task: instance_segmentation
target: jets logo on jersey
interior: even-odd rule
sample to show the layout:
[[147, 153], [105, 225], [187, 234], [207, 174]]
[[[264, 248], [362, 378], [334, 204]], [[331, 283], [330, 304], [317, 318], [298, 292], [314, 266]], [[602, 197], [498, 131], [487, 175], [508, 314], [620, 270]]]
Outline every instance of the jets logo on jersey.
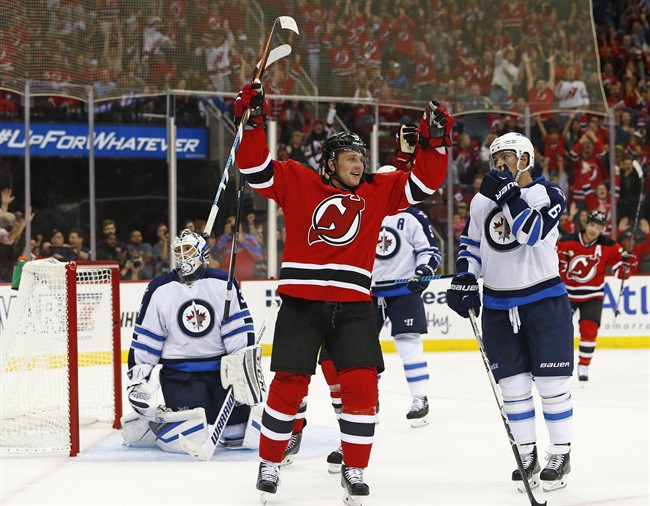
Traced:
[[180, 306], [178, 313], [178, 322], [180, 330], [189, 337], [196, 338], [203, 337], [213, 329], [215, 320], [215, 313], [213, 308], [209, 302], [199, 299], [192, 299]]
[[380, 231], [376, 248], [376, 259], [383, 260], [390, 259], [398, 253], [400, 248], [400, 238], [398, 233], [393, 229], [389, 227], [383, 227]]
[[312, 223], [308, 235], [308, 244], [312, 245], [321, 241], [334, 246], [342, 246], [351, 243], [359, 232], [362, 212], [365, 208], [365, 199], [355, 195], [334, 195], [324, 200], [317, 206], [312, 215]]
[[571, 259], [567, 271], [567, 279], [575, 280], [580, 283], [588, 282], [596, 276], [600, 259], [597, 255], [579, 255]]
[[514, 249], [520, 246], [511, 230], [510, 225], [500, 207], [495, 207], [488, 215], [485, 221], [485, 236], [490, 246], [494, 249], [500, 251], [506, 251]]

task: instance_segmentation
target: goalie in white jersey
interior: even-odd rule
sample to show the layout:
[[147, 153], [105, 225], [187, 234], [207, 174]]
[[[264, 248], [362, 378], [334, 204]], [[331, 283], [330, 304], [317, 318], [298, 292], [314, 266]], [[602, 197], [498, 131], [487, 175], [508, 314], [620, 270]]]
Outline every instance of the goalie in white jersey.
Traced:
[[[457, 272], [447, 293], [447, 304], [466, 319], [471, 309], [478, 316], [481, 307], [477, 279], [483, 275], [483, 306], [482, 323], [484, 348], [504, 401], [505, 411], [531, 487], [538, 486], [540, 477], [546, 491], [566, 486], [566, 476], [570, 469], [573, 406], [570, 389], [573, 366], [573, 323], [566, 288], [559, 276], [557, 255], [555, 247], [559, 234], [557, 224], [566, 204], [565, 196], [557, 185], [540, 178], [533, 179], [530, 172], [534, 164], [534, 149], [529, 139], [519, 133], [508, 133], [494, 140], [490, 147], [492, 170], [485, 175], [479, 191], [471, 201], [470, 215], [461, 237], [457, 263]], [[535, 408], [532, 393], [533, 382], [539, 393], [550, 442], [547, 452], [548, 465], [540, 472], [536, 449]], [[520, 490], [524, 491], [521, 473], [517, 470], [511, 475]]]
[[[226, 396], [227, 388], [232, 381], [229, 374], [246, 364], [247, 354], [256, 351], [253, 321], [237, 282], [233, 283], [234, 295], [228, 320], [222, 321], [226, 294], [227, 272], [208, 267], [208, 245], [201, 235], [186, 229], [171, 243], [176, 268], [152, 280], [145, 291], [136, 321], [128, 362], [128, 400], [136, 412], [122, 417], [122, 433], [128, 446], [158, 446], [165, 451], [183, 453], [178, 440], [181, 433], [200, 446], [210, 434], [207, 424], [214, 424]], [[223, 446], [237, 446], [242, 444], [252, 403], [247, 398], [246, 389], [263, 388], [263, 377], [259, 383], [253, 381], [242, 386], [235, 380], [233, 386], [236, 400], [242, 404], [234, 408], [223, 434]], [[166, 406], [157, 406], [158, 384], [152, 379], [152, 371], [160, 364], [159, 381]]]

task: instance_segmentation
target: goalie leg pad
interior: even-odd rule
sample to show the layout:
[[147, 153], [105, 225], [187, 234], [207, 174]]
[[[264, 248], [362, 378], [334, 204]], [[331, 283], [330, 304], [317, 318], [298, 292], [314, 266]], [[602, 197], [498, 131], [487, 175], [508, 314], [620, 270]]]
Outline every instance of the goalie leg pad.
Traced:
[[195, 408], [191, 410], [172, 412], [167, 411], [161, 414], [165, 416], [156, 417], [158, 421], [149, 422], [151, 430], [155, 435], [155, 444], [164, 451], [168, 452], [185, 454], [179, 443], [179, 434], [182, 434], [191, 441], [198, 445], [202, 445], [209, 436], [204, 408]]
[[155, 436], [149, 426], [149, 420], [134, 412], [123, 416], [120, 421], [121, 427], [121, 432], [124, 442], [124, 446], [135, 447], [151, 447], [155, 446]]
[[262, 423], [262, 414], [264, 410], [264, 404], [260, 404], [251, 408], [250, 415], [246, 424], [242, 448], [252, 449], [255, 450], [259, 448], [260, 438], [260, 434]]
[[261, 363], [262, 349], [261, 345], [253, 345], [239, 350], [231, 355], [226, 356], [221, 359], [221, 379], [224, 389], [232, 385], [235, 398], [238, 403], [254, 406], [263, 402], [266, 391], [266, 387]]

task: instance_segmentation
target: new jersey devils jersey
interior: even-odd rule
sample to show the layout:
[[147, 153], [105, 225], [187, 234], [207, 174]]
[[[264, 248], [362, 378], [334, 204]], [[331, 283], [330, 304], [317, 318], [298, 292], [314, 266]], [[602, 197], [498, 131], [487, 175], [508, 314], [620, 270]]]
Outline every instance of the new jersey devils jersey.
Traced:
[[286, 234], [278, 291], [283, 294], [306, 299], [344, 302], [370, 300], [371, 273], [373, 266], [377, 239], [383, 218], [431, 196], [444, 180], [447, 166], [447, 155], [445, 149], [420, 149], [413, 169], [410, 173], [398, 172], [367, 175], [362, 183], [353, 190], [343, 190], [333, 187], [316, 172], [292, 160], [285, 162], [272, 160], [268, 151], [265, 132], [261, 127], [245, 131], [236, 161], [250, 186], [260, 194], [275, 201], [284, 210]]
[[609, 266], [615, 273], [622, 265], [622, 247], [611, 239], [601, 235], [596, 240], [589, 244], [585, 244], [582, 233], [576, 233], [562, 237], [557, 244], [557, 248], [560, 259], [566, 258], [566, 262], [560, 272], [562, 279], [566, 285], [570, 301], [574, 303], [595, 299], [603, 299], [604, 293], [605, 276]]

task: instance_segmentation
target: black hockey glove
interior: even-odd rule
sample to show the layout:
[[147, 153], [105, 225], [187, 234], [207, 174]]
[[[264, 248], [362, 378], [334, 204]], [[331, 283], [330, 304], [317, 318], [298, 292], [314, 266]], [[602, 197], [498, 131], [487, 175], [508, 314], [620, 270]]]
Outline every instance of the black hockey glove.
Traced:
[[480, 193], [487, 197], [501, 207], [508, 202], [520, 195], [521, 191], [519, 185], [515, 182], [511, 172], [508, 170], [499, 171], [495, 169], [491, 169], [484, 177], [479, 190]]
[[234, 121], [236, 126], [239, 126], [242, 117], [246, 108], [250, 108], [251, 110], [248, 122], [245, 129], [251, 129], [261, 125], [265, 125], [266, 121], [266, 116], [268, 112], [268, 105], [264, 97], [264, 92], [262, 84], [258, 80], [245, 85], [236, 98], [234, 109]]
[[[430, 281], [423, 281], [419, 280], [410, 281], [407, 286], [409, 290], [415, 293], [420, 293], [424, 291], [429, 285]], [[416, 267], [415, 272], [415, 276], [423, 277], [424, 276], [435, 276], [435, 270], [429, 265], [425, 264], [421, 264]]]
[[450, 288], [447, 291], [447, 305], [456, 312], [463, 318], [469, 318], [469, 310], [473, 309], [477, 318], [480, 313], [481, 303], [478, 284], [476, 278], [470, 274], [464, 274], [462, 275], [456, 275], [452, 280]]
[[412, 162], [417, 142], [417, 133], [415, 124], [410, 124], [408, 125], [402, 125], [399, 132], [396, 135], [396, 147], [395, 156], [398, 163], [406, 165], [410, 164]]
[[432, 100], [428, 105], [423, 114], [418, 131], [419, 144], [424, 148], [428, 146], [435, 148], [443, 146], [449, 147], [452, 146], [451, 133], [454, 123], [453, 117], [436, 101]]

